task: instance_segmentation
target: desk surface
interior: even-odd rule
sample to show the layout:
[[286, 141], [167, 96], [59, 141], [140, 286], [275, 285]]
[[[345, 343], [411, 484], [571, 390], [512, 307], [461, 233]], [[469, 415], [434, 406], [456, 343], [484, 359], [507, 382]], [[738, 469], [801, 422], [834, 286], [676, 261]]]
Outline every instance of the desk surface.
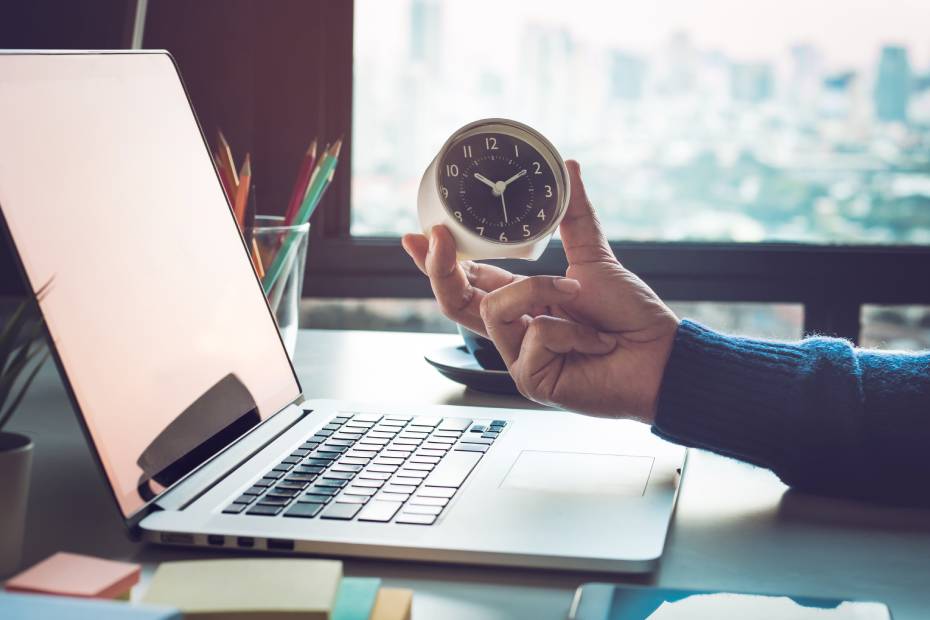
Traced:
[[[771, 473], [707, 453], [692, 450], [665, 554], [656, 574], [626, 580], [633, 583], [678, 587], [768, 592], [873, 599], [888, 602], [897, 620], [925, 619], [930, 602], [930, 512], [881, 508], [790, 493]], [[125, 536], [117, 510], [89, 453], [53, 368], [45, 368], [9, 429], [30, 435], [36, 443], [24, 562], [26, 566], [60, 549], [144, 563], [147, 576], [157, 561], [208, 556], [208, 552], [174, 550], [132, 543]], [[422, 358], [431, 349], [456, 343], [457, 337], [443, 335], [301, 330], [295, 364], [307, 397], [351, 399], [357, 401], [519, 407], [528, 405], [523, 399], [470, 392], [437, 374]], [[574, 588], [586, 581], [620, 578], [606, 575], [350, 560], [346, 560], [346, 574], [383, 577], [388, 584], [415, 589], [414, 619], [418, 619], [565, 618]]]

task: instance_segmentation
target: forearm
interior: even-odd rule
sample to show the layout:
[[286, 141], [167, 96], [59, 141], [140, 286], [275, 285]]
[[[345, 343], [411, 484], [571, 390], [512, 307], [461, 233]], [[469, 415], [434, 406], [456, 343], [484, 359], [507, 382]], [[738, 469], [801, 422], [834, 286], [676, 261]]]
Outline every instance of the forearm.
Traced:
[[930, 355], [900, 354], [855, 350], [847, 341], [816, 337], [793, 345], [724, 336], [685, 320], [679, 329], [661, 388], [654, 433], [673, 441], [718, 452], [772, 469], [787, 484], [816, 492], [883, 500], [903, 497], [904, 489], [922, 478], [919, 463], [930, 436]]

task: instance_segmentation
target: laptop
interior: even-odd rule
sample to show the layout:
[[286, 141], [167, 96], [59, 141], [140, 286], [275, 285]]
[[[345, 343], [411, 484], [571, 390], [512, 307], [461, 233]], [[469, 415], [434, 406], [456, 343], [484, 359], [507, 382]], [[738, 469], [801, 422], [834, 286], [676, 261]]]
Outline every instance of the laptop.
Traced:
[[[165, 52], [56, 52], [0, 52], [0, 211], [26, 281], [34, 292], [51, 283], [40, 303], [54, 359], [126, 526], [141, 539], [160, 544], [293, 554], [311, 554], [528, 567], [626, 572], [650, 571], [661, 557], [687, 451], [652, 436], [648, 427], [631, 421], [596, 419], [560, 411], [359, 403], [315, 399], [303, 393], [266, 301], [173, 59]], [[416, 392], [400, 379], [396, 389]]]

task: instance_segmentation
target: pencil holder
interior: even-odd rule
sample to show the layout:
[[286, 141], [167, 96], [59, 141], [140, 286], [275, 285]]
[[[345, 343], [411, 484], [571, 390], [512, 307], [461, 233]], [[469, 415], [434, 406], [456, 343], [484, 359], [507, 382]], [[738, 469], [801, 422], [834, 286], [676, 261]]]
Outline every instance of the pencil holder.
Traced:
[[296, 345], [299, 326], [299, 308], [303, 284], [310, 223], [286, 226], [281, 216], [256, 216], [254, 227], [246, 237], [251, 237], [252, 257], [288, 354], [293, 358]]

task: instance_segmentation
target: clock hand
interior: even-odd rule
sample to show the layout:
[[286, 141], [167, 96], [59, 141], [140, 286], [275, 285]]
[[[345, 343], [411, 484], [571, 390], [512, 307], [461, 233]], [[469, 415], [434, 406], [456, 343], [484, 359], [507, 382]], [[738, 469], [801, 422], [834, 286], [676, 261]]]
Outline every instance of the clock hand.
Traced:
[[503, 187], [505, 188], [511, 183], [527, 174], [527, 170], [525, 168], [507, 180], [503, 182]]
[[507, 217], [507, 212], [504, 195], [502, 192], [500, 195], [502, 204], [504, 219], [505, 224], [509, 224], [508, 215]]
[[493, 190], [497, 189], [496, 188], [495, 183], [486, 178], [485, 176], [480, 173], [474, 173], [473, 176], [475, 179], [483, 183], [488, 186]]

